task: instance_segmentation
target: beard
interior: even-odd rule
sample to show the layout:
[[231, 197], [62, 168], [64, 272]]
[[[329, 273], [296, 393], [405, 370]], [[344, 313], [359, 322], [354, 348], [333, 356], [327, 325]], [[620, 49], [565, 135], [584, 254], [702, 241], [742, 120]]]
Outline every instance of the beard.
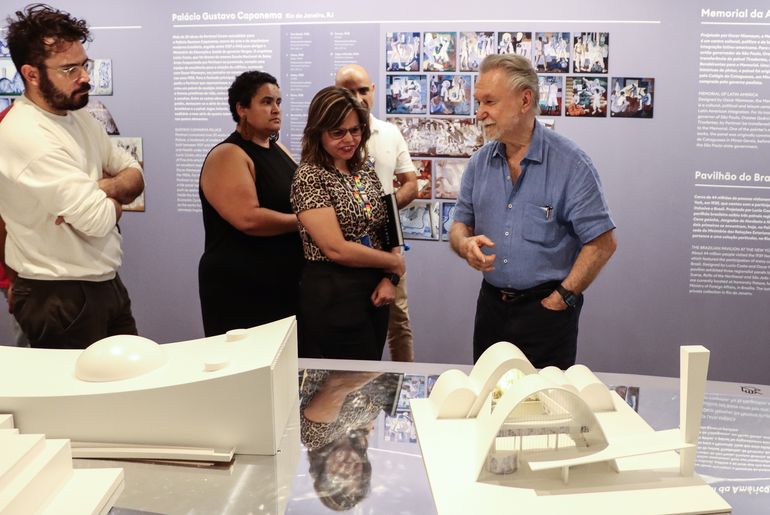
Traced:
[[485, 143], [493, 141], [500, 141], [501, 134], [498, 125], [493, 125], [491, 126], [482, 126], [482, 132]]
[[39, 90], [43, 98], [49, 106], [56, 110], [69, 111], [79, 110], [87, 105], [89, 100], [88, 92], [91, 88], [89, 83], [82, 84], [77, 90], [68, 95], [56, 87], [50, 79], [46, 68], [41, 67], [40, 82]]

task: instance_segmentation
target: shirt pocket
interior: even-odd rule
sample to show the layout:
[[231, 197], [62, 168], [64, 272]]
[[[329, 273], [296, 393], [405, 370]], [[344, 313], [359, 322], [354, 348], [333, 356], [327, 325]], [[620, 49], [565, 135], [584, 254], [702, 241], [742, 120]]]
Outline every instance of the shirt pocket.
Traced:
[[522, 228], [522, 239], [548, 247], [555, 246], [562, 238], [566, 229], [557, 222], [554, 207], [547, 208], [545, 204], [540, 204], [526, 203], [524, 210]]

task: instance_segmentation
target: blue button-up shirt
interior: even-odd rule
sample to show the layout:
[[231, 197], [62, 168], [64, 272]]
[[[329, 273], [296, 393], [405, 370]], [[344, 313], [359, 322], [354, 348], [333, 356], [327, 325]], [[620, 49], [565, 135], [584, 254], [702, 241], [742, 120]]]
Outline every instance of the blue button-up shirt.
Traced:
[[488, 143], [472, 156], [463, 175], [460, 192], [453, 219], [470, 226], [476, 235], [486, 235], [495, 243], [495, 247], [481, 249], [486, 254], [496, 254], [493, 271], [484, 273], [484, 278], [495, 287], [523, 289], [554, 280], [563, 280], [568, 274], [582, 246], [615, 226], [611, 218], [598, 175], [589, 157], [571, 141], [536, 121], [532, 139], [526, 156], [521, 162], [521, 174], [513, 185], [507, 161], [505, 144], [498, 142]]

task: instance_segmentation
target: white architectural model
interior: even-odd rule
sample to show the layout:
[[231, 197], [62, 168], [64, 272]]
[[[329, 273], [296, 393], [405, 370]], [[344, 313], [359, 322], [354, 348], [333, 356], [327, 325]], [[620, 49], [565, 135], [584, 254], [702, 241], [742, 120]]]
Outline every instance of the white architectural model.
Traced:
[[671, 514], [730, 513], [730, 506], [693, 472], [709, 352], [701, 346], [681, 347], [682, 373], [680, 428], [655, 432], [616, 394], [610, 392], [586, 366], [576, 365], [564, 372], [552, 366], [537, 372], [517, 347], [503, 341], [487, 349], [468, 376], [455, 369], [440, 375], [429, 398], [412, 400], [412, 411], [438, 513], [508, 513], [514, 505], [520, 513], [578, 513]]
[[0, 512], [4, 515], [60, 515], [64, 514], [91, 515], [100, 515], [108, 512], [123, 489], [123, 468], [107, 468], [83, 470], [73, 470], [69, 442], [65, 440], [48, 440], [43, 435], [31, 434], [20, 434], [13, 426], [13, 417], [0, 414]]
[[225, 335], [162, 345], [137, 336], [117, 336], [98, 341], [84, 351], [0, 347], [0, 413], [12, 413], [17, 426], [23, 433], [44, 433], [50, 438], [71, 438], [74, 456], [81, 457], [155, 458], [231, 461], [233, 453], [273, 455], [277, 452], [290, 412], [296, 409], [298, 398], [296, 320], [291, 317], [255, 328], [230, 331]]

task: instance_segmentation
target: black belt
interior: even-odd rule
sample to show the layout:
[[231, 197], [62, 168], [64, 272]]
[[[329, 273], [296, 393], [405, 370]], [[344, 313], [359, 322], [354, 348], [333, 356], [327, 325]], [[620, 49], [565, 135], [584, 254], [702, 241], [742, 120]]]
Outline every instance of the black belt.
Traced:
[[510, 288], [498, 288], [483, 280], [482, 287], [489, 291], [494, 293], [502, 302], [512, 303], [535, 298], [541, 299], [553, 292], [560, 283], [560, 281], [552, 281], [540, 284], [530, 288], [521, 290]]

